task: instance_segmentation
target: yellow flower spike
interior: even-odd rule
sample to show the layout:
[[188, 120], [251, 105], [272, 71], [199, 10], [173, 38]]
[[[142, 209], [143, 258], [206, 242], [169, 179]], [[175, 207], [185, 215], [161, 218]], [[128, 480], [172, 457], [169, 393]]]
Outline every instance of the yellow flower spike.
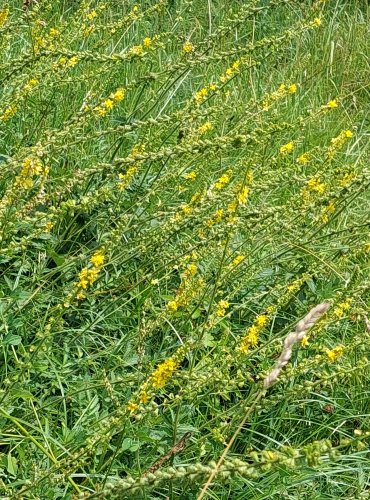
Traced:
[[188, 180], [195, 180], [197, 176], [197, 173], [195, 171], [191, 171], [191, 172], [184, 174], [184, 176], [183, 177]]
[[169, 358], [169, 359], [158, 365], [156, 369], [152, 374], [150, 378], [151, 383], [153, 387], [158, 389], [162, 388], [166, 384], [167, 380], [171, 377], [177, 368], [177, 363], [173, 358]]
[[97, 250], [93, 255], [90, 260], [94, 267], [100, 267], [104, 264], [105, 258], [104, 254], [102, 250]]
[[249, 193], [249, 188], [245, 186], [242, 190], [238, 193], [237, 198], [240, 205], [245, 205], [247, 201]]
[[309, 153], [304, 153], [298, 157], [296, 161], [300, 164], [305, 165], [310, 161], [310, 157]]
[[173, 311], [171, 312], [176, 312], [178, 309], [178, 305], [177, 301], [173, 300], [167, 303], [167, 306], [168, 310]]
[[108, 99], [103, 102], [103, 106], [109, 111], [113, 109], [113, 104], [114, 104], [112, 100], [110, 99]]
[[194, 51], [194, 47], [192, 43], [190, 42], [186, 42], [183, 46], [183, 48], [182, 49], [185, 54], [189, 54], [193, 52]]
[[143, 44], [144, 48], [150, 48], [152, 44], [152, 41], [150, 37], [146, 37], [145, 39], [144, 37]]
[[124, 99], [125, 95], [125, 89], [121, 88], [119, 88], [114, 92], [110, 95], [110, 97], [111, 99], [116, 102], [120, 102]]
[[335, 362], [338, 358], [342, 356], [344, 352], [344, 347], [341, 345], [339, 345], [337, 346], [331, 350], [327, 349], [326, 352], [329, 362]]
[[7, 8], [0, 10], [0, 27], [1, 27], [6, 23], [9, 13], [9, 9]]
[[280, 147], [280, 153], [284, 155], [292, 152], [294, 148], [294, 143], [295, 142], [291, 141], [290, 142]]
[[336, 100], [331, 100], [324, 106], [329, 109], [333, 109], [338, 107], [338, 104]]
[[230, 305], [228, 301], [224, 300], [220, 300], [217, 305], [215, 313], [216, 313], [216, 316], [220, 317], [224, 317], [226, 313], [226, 311], [229, 307]]
[[309, 345], [309, 341], [307, 336], [306, 335], [302, 338], [301, 342], [301, 346], [303, 347], [307, 347]]
[[130, 413], [134, 413], [139, 407], [139, 405], [132, 401], [129, 401], [127, 407], [127, 408]]
[[240, 255], [236, 257], [235, 257], [229, 266], [230, 267], [232, 268], [237, 266], [246, 259], [244, 255]]

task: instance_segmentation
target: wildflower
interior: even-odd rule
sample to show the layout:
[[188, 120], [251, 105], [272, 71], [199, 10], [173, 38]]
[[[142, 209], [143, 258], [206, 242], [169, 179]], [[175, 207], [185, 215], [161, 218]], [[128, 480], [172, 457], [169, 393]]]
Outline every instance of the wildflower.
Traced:
[[113, 101], [110, 99], [108, 99], [103, 102], [103, 106], [109, 111], [113, 109]]
[[38, 84], [38, 80], [36, 79], [31, 79], [26, 83], [28, 84], [25, 84], [24, 88], [23, 88], [25, 92], [29, 92], [32, 88]]
[[324, 108], [329, 109], [333, 109], [338, 107], [338, 104], [336, 100], [330, 100], [327, 104], [323, 106]]
[[132, 413], [136, 411], [139, 407], [138, 404], [134, 403], [133, 401], [129, 401], [127, 407], [128, 411], [130, 411]]
[[337, 346], [331, 350], [327, 349], [326, 352], [327, 357], [330, 362], [335, 362], [338, 358], [342, 356], [344, 352], [344, 347], [341, 345], [339, 345]]
[[144, 404], [146, 404], [150, 399], [150, 397], [147, 391], [144, 391], [140, 393], [139, 398], [140, 402]]
[[294, 148], [294, 144], [291, 140], [290, 142], [280, 147], [280, 153], [283, 154], [287, 154], [292, 152]]
[[120, 181], [118, 186], [120, 190], [124, 190], [130, 183], [132, 179], [137, 171], [137, 167], [135, 166], [130, 166], [125, 174], [119, 174], [119, 181]]
[[197, 265], [193, 263], [190, 263], [187, 267], [184, 273], [184, 276], [187, 278], [189, 278], [195, 275], [197, 271]]
[[305, 165], [310, 161], [310, 157], [309, 153], [304, 153], [298, 157], [296, 161], [301, 164], [304, 165]]
[[2, 116], [1, 115], [1, 120], [6, 121], [10, 119], [14, 116], [17, 111], [17, 107], [14, 105], [9, 105], [5, 110]]
[[340, 185], [343, 187], [345, 187], [350, 184], [353, 179], [355, 178], [355, 174], [352, 172], [345, 174], [340, 181]]
[[292, 94], [296, 93], [297, 89], [297, 85], [295, 84], [291, 84], [288, 88], [288, 93]]
[[97, 12], [94, 10], [93, 10], [89, 13], [88, 13], [86, 17], [88, 18], [86, 19], [93, 20], [96, 16], [97, 18]]
[[212, 130], [213, 126], [210, 122], [206, 122], [206, 123], [199, 127], [198, 132], [202, 135], [211, 130]]
[[248, 351], [250, 347], [255, 347], [258, 343], [258, 338], [259, 330], [256, 325], [252, 325], [247, 331], [247, 333], [241, 340], [239, 348], [239, 351], [243, 353], [243, 354], [247, 354]]
[[94, 267], [100, 267], [104, 264], [105, 258], [104, 254], [102, 250], [97, 250], [93, 255], [90, 260]]
[[214, 186], [216, 190], [220, 190], [224, 188], [230, 181], [230, 176], [228, 172], [226, 173], [224, 173], [216, 182]]
[[241, 255], [240, 255], [236, 257], [235, 257], [232, 262], [231, 261], [230, 267], [235, 267], [239, 265], [239, 264], [245, 260], [245, 256]]
[[308, 188], [313, 191], [315, 191], [320, 194], [322, 194], [324, 193], [326, 188], [325, 184], [320, 181], [320, 178], [316, 177], [312, 177], [307, 183]]
[[160, 364], [152, 374], [150, 378], [154, 388], [162, 388], [170, 377], [172, 376], [177, 367], [177, 363], [173, 358], [169, 358], [169, 359]]
[[182, 49], [185, 54], [189, 54], [193, 52], [194, 51], [194, 47], [192, 43], [188, 42], [186, 42], [183, 46], [183, 48]]
[[150, 37], [145, 37], [147, 38], [144, 38], [143, 42], [143, 46], [146, 48], [148, 48], [152, 45], [152, 41]]
[[191, 171], [191, 172], [185, 174], [184, 177], [185, 179], [190, 180], [195, 180], [197, 176], [197, 173], [195, 171]]
[[208, 94], [208, 89], [205, 87], [195, 93], [195, 101], [199, 104], [205, 100]]
[[229, 302], [225, 300], [220, 300], [217, 305], [216, 310], [216, 316], [220, 317], [224, 317], [226, 313], [226, 311], [229, 307]]
[[347, 129], [348, 130], [342, 130], [338, 136], [331, 139], [331, 144], [329, 148], [328, 149], [328, 155], [329, 159], [335, 158], [334, 157], [334, 156], [337, 150], [338, 150], [345, 144], [346, 140], [347, 140], [353, 137], [353, 132]]
[[125, 89], [122, 88], [118, 88], [115, 92], [110, 95], [110, 97], [113, 101], [118, 102], [122, 101], [124, 99], [125, 95]]
[[6, 23], [9, 13], [9, 9], [7, 8], [0, 10], [0, 27], [1, 27]]
[[76, 56], [74, 56], [70, 58], [67, 64], [69, 68], [70, 66], [72, 69], [75, 65], [76, 66], [79, 61], [78, 57]]
[[317, 18], [314, 18], [313, 22], [314, 26], [318, 27], [321, 26], [322, 22], [320, 18], [316, 17]]
[[50, 28], [49, 33], [49, 34], [51, 37], [55, 37], [59, 35], [60, 33], [60, 31], [58, 29], [54, 28]]
[[238, 193], [237, 198], [240, 205], [245, 205], [246, 202], [249, 194], [249, 188], [246, 186]]
[[309, 345], [309, 341], [307, 336], [306, 335], [302, 338], [301, 342], [301, 346], [303, 347], [307, 347]]
[[50, 232], [54, 226], [54, 223], [49, 221], [50, 222], [47, 222], [44, 228], [45, 233], [46, 232]]
[[267, 315], [260, 315], [258, 316], [257, 316], [254, 322], [255, 325], [260, 328], [265, 326], [268, 321], [268, 319]]
[[347, 300], [343, 302], [338, 304], [335, 308], [333, 312], [333, 313], [336, 317], [341, 318], [344, 314], [345, 311], [349, 310], [350, 307], [352, 302], [353, 302], [353, 299], [349, 298]]
[[143, 47], [142, 45], [138, 45], [131, 48], [130, 52], [134, 55], [139, 56], [139, 57], [143, 55]]
[[167, 307], [170, 311], [175, 312], [178, 310], [178, 302], [174, 300], [167, 302]]

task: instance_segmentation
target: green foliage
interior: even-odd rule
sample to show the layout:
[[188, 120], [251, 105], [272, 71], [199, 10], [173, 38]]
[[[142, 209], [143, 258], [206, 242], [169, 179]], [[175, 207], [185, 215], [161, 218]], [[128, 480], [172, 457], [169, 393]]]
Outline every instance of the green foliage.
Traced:
[[[196, 498], [210, 475], [216, 475], [206, 494], [209, 498], [368, 498], [370, 461], [368, 451], [370, 416], [368, 397], [370, 328], [367, 322], [369, 298], [369, 67], [368, 6], [359, 2], [268, 0], [230, 1], [166, 0], [140, 2], [43, 0], [29, 2], [9, 0], [0, 6], [0, 271], [0, 496], [6, 498]], [[316, 304], [327, 302], [331, 307], [303, 337], [272, 387], [265, 391], [262, 384], [281, 353], [284, 338]], [[246, 420], [222, 464], [216, 464], [242, 420]]]

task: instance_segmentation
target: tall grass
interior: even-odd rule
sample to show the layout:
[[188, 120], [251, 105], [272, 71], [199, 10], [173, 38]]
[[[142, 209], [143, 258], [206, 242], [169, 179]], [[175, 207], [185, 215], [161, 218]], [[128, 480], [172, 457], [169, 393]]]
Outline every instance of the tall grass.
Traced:
[[[1, 164], [0, 239], [1, 386], [0, 401], [0, 491], [3, 498], [305, 498], [367, 498], [369, 485], [369, 331], [366, 320], [369, 309], [369, 11], [366, 3], [345, 1], [297, 2], [290, 0], [207, 1], [179, 0], [141, 2], [42, 0], [26, 3], [10, 0], [0, 7], [0, 160]], [[318, 303], [324, 303], [321, 317], [305, 326], [300, 320]]]

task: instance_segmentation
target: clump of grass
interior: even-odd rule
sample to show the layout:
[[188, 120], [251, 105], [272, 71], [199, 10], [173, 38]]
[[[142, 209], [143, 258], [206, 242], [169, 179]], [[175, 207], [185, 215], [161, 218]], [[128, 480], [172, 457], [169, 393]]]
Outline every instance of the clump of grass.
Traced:
[[[12, 0], [0, 7], [0, 158], [1, 166], [0, 235], [1, 389], [0, 492], [6, 498], [106, 498], [143, 497], [196, 498], [206, 494], [218, 498], [286, 496], [310, 498], [313, 490], [320, 496], [357, 498], [367, 490], [369, 411], [367, 399], [369, 333], [364, 323], [369, 304], [368, 243], [369, 153], [366, 124], [368, 119], [367, 7], [344, 2], [305, 3], [283, 0], [214, 3], [197, 0], [141, 3], [40, 1], [23, 6]], [[308, 330], [297, 330], [294, 340], [301, 344], [292, 355], [290, 342], [277, 365], [283, 340], [299, 320], [318, 302], [332, 307]], [[229, 454], [225, 462], [215, 465], [226, 447]]]

